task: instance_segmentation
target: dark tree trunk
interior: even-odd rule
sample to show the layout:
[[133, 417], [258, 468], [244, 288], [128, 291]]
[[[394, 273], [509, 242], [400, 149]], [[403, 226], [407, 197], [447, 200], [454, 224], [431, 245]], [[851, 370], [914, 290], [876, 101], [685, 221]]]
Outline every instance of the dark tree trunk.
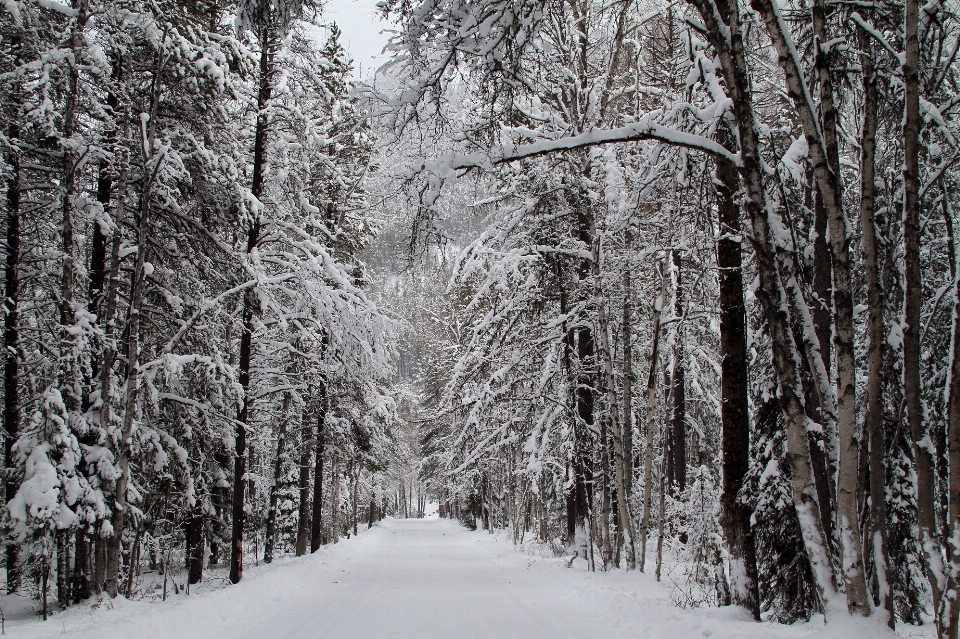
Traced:
[[188, 573], [188, 584], [197, 584], [202, 580], [203, 572], [203, 564], [205, 543], [203, 533], [204, 529], [203, 510], [198, 503], [192, 510], [186, 526]]
[[72, 546], [71, 541], [71, 536], [68, 531], [64, 530], [55, 532], [56, 538], [57, 566], [57, 595], [58, 603], [61, 609], [65, 609], [70, 605], [71, 599], [71, 574], [70, 563]]
[[[4, 463], [5, 473], [5, 502], [9, 504], [19, 489], [18, 477], [14, 471], [15, 466], [13, 448], [19, 435], [21, 417], [21, 408], [19, 400], [19, 305], [20, 286], [19, 277], [20, 255], [20, 215], [21, 193], [19, 153], [15, 146], [19, 131], [14, 127], [10, 127], [10, 150], [7, 160], [10, 167], [10, 175], [7, 186], [6, 235], [7, 251], [5, 271], [4, 326], [5, 367], [4, 376], [4, 409], [5, 445]], [[10, 595], [20, 588], [22, 576], [16, 543], [8, 543], [5, 548], [7, 573], [6, 586]]]
[[270, 497], [265, 536], [264, 563], [271, 563], [273, 559], [276, 531], [276, 522], [280, 483], [282, 476], [282, 467], [287, 425], [287, 416], [292, 396], [288, 393], [284, 396], [282, 414], [278, 432], [277, 449], [274, 471], [273, 482], [271, 486]]
[[[812, 285], [814, 297], [811, 306], [811, 313], [824, 367], [828, 373], [831, 369], [832, 307], [832, 273], [830, 252], [826, 237], [827, 229], [827, 212], [819, 189], [814, 188], [814, 222], [813, 281]], [[820, 433], [810, 432], [811, 463], [820, 507], [821, 522], [828, 545], [832, 545], [833, 498], [834, 494], [832, 476], [828, 469], [828, 456], [825, 448], [826, 440]], [[819, 396], [822, 391], [817, 389], [818, 377], [815, 370], [809, 370], [813, 380], [807, 393], [806, 402], [808, 414], [815, 423], [825, 425], [828, 416], [824, 414]]]
[[73, 579], [71, 590], [73, 601], [78, 604], [90, 597], [92, 593], [91, 586], [91, 572], [90, 539], [83, 529], [76, 531], [75, 538], [75, 548], [74, 567], [72, 575]]
[[[905, 111], [903, 123], [904, 150], [903, 173], [904, 200], [903, 223], [905, 297], [904, 301], [903, 364], [904, 395], [906, 418], [912, 437], [916, 470], [917, 507], [921, 542], [926, 554], [926, 568], [933, 601], [933, 609], [939, 612], [942, 593], [937, 565], [941, 562], [935, 516], [935, 499], [934, 462], [930, 447], [926, 445], [929, 430], [924, 422], [921, 377], [921, 354], [920, 333], [923, 298], [923, 274], [921, 262], [921, 224], [919, 195], [921, 186], [919, 153], [921, 123], [919, 83], [920, 48], [918, 30], [920, 15], [920, 0], [907, 0], [905, 4], [905, 45], [903, 71], [905, 91]], [[942, 631], [940, 614], [937, 615], [938, 634]]]
[[[327, 389], [325, 380], [321, 380], [318, 391], [317, 412], [318, 410], [315, 456], [314, 482], [312, 514], [311, 539], [311, 553], [315, 552], [320, 548], [322, 540], [322, 517], [323, 485], [323, 474], [327, 405]], [[336, 503], [332, 507], [336, 509]]]
[[96, 533], [94, 537], [93, 548], [94, 555], [93, 560], [93, 570], [94, 592], [99, 595], [102, 591], [105, 577], [106, 561], [106, 546], [104, 538]]
[[[232, 583], [237, 583], [242, 579], [243, 565], [243, 540], [245, 517], [244, 507], [246, 483], [245, 479], [247, 456], [246, 427], [249, 419], [251, 400], [249, 392], [253, 321], [253, 307], [255, 302], [248, 292], [244, 297], [243, 326], [241, 337], [239, 359], [239, 380], [244, 393], [237, 419], [234, 452], [234, 469], [232, 517], [231, 560], [229, 578]], [[259, 230], [252, 227], [247, 241], [249, 250], [256, 242]]]
[[[242, 579], [245, 483], [247, 455], [246, 431], [252, 402], [249, 393], [253, 322], [253, 313], [256, 301], [252, 291], [248, 290], [244, 295], [243, 322], [239, 360], [239, 378], [244, 394], [239, 412], [235, 444], [234, 491], [232, 509], [232, 533], [230, 579], [231, 583], [237, 583]], [[272, 57], [270, 50], [273, 35], [265, 27], [260, 34], [261, 52], [259, 70], [258, 113], [255, 130], [253, 170], [251, 194], [258, 199], [262, 196], [266, 165], [268, 122], [265, 110], [271, 98], [271, 88]], [[259, 218], [252, 222], [248, 230], [246, 251], [248, 256], [259, 243], [261, 227]]]
[[[299, 462], [299, 474], [298, 479], [299, 497], [298, 520], [296, 543], [296, 557], [306, 554], [307, 545], [310, 534], [310, 462], [311, 444], [308, 440], [308, 435], [304, 434], [301, 439], [301, 452]], [[307, 429], [304, 427], [305, 434]]]
[[717, 260], [719, 275], [721, 380], [722, 462], [723, 466], [720, 521], [728, 547], [731, 566], [731, 591], [733, 602], [748, 609], [756, 621], [760, 620], [756, 551], [751, 528], [751, 509], [737, 499], [750, 464], [750, 443], [746, 322], [746, 313], [743, 287], [740, 207], [734, 202], [739, 186], [736, 166], [718, 156], [716, 170], [720, 239], [717, 244]]
[[681, 495], [686, 488], [686, 424], [685, 401], [685, 377], [683, 331], [683, 319], [685, 301], [682, 283], [681, 259], [679, 251], [673, 251], [673, 260], [676, 276], [675, 313], [680, 320], [676, 335], [676, 360], [674, 368], [672, 381], [673, 409], [671, 435], [672, 439], [670, 447], [672, 476], [670, 478], [671, 490], [676, 489]]
[[375, 522], [377, 506], [375, 498], [371, 497], [369, 508], [368, 517], [368, 529], [372, 528], [373, 523]]
[[878, 265], [878, 253], [875, 217], [876, 168], [875, 161], [878, 114], [878, 95], [872, 51], [872, 38], [860, 28], [858, 34], [861, 51], [862, 77], [864, 95], [861, 137], [861, 183], [860, 222], [866, 275], [868, 312], [868, 347], [867, 400], [864, 421], [864, 434], [869, 443], [870, 505], [870, 518], [864, 543], [866, 554], [872, 556], [877, 593], [888, 616], [888, 623], [892, 629], [896, 621], [893, 592], [887, 576], [889, 546], [887, 533], [886, 490], [883, 377], [884, 311], [883, 293]]
[[593, 474], [590, 462], [589, 441], [589, 429], [594, 428], [594, 386], [596, 382], [594, 374], [595, 362], [595, 348], [593, 332], [589, 327], [579, 327], [577, 331], [577, 351], [579, 367], [576, 396], [577, 411], [577, 423], [574, 431], [575, 435], [574, 469], [575, 522], [581, 536], [581, 548], [587, 560], [592, 549], [587, 536], [591, 529], [590, 506], [592, 499]]

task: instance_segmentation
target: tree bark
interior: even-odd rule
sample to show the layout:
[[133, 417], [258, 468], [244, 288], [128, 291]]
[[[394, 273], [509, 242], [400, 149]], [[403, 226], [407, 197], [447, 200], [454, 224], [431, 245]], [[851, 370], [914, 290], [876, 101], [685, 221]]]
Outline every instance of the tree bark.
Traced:
[[62, 137], [63, 155], [63, 188], [61, 237], [63, 252], [59, 306], [61, 335], [61, 360], [58, 375], [58, 385], [63, 392], [63, 401], [68, 411], [75, 411], [79, 406], [81, 397], [77, 395], [78, 364], [72, 356], [74, 339], [70, 330], [76, 321], [74, 303], [77, 266], [75, 262], [74, 201], [76, 193], [76, 173], [78, 158], [70, 141], [75, 133], [80, 86], [79, 70], [84, 46], [84, 30], [88, 15], [89, 0], [80, 0], [71, 31], [71, 47], [72, 57], [67, 74], [67, 85], [64, 108]]
[[282, 477], [282, 466], [287, 426], [287, 415], [292, 398], [289, 392], [284, 395], [282, 413], [278, 430], [277, 445], [277, 453], [275, 461], [273, 481], [271, 486], [268, 512], [266, 526], [264, 548], [264, 563], [271, 563], [273, 559], [276, 531], [276, 523], [280, 481]]
[[653, 311], [652, 342], [650, 366], [647, 385], [647, 396], [648, 400], [645, 431], [644, 470], [644, 490], [643, 511], [640, 529], [640, 539], [641, 553], [639, 568], [641, 572], [645, 571], [645, 565], [647, 541], [651, 508], [652, 489], [653, 442], [655, 433], [656, 407], [656, 379], [659, 354], [661, 313], [666, 296], [668, 274], [665, 263], [660, 263], [661, 285], [659, 295], [655, 300]]
[[[242, 318], [242, 329], [239, 354], [239, 379], [243, 394], [238, 414], [234, 446], [234, 469], [232, 515], [231, 558], [229, 580], [236, 585], [242, 578], [243, 568], [243, 540], [245, 521], [245, 502], [247, 449], [246, 434], [246, 427], [249, 421], [251, 404], [250, 387], [250, 376], [253, 324], [253, 308], [255, 304], [252, 293], [248, 290], [244, 295]], [[259, 224], [255, 224], [249, 229], [248, 240], [248, 253], [252, 251], [259, 238]]]
[[[308, 439], [306, 424], [303, 425], [305, 433], [301, 439], [301, 452], [299, 462], [299, 475], [298, 479], [299, 495], [298, 521], [296, 543], [296, 556], [305, 555], [310, 534], [310, 461], [311, 443]], [[307, 416], [305, 411], [304, 422]]]
[[331, 525], [332, 543], [338, 544], [341, 533], [340, 508], [340, 462], [338, 454], [335, 451], [332, 455], [331, 464]]
[[188, 550], [186, 559], [188, 564], [188, 584], [194, 584], [198, 583], [202, 580], [205, 543], [203, 531], [203, 507], [198, 503], [192, 508], [187, 522]]
[[886, 448], [884, 432], [883, 385], [884, 302], [878, 263], [876, 229], [874, 216], [876, 168], [875, 159], [878, 116], [878, 94], [872, 52], [872, 39], [863, 29], [858, 29], [864, 100], [861, 134], [861, 177], [860, 220], [866, 280], [868, 309], [867, 332], [868, 336], [867, 357], [868, 362], [867, 385], [867, 398], [863, 430], [869, 442], [870, 516], [866, 549], [872, 556], [878, 593], [883, 607], [887, 611], [889, 627], [894, 628], [896, 617], [892, 590], [887, 579], [888, 554], [886, 500]]
[[[160, 95], [160, 73], [163, 58], [159, 54], [153, 80], [150, 118], [143, 146], [148, 150], [149, 155], [144, 155], [144, 171], [137, 212], [138, 248], [132, 276], [126, 327], [126, 359], [124, 411], [117, 457], [119, 472], [114, 495], [115, 503], [112, 515], [113, 533], [108, 542], [107, 559], [106, 590], [111, 597], [116, 597], [119, 591], [118, 574], [125, 514], [129, 475], [130, 440], [133, 434], [135, 418], [139, 395], [139, 361], [140, 313], [145, 289], [146, 271], [147, 236], [150, 223], [150, 202], [153, 187], [165, 156], [155, 154], [156, 119]], [[104, 376], [110, 375], [105, 367]]]
[[316, 552], [321, 546], [323, 534], [322, 527], [323, 475], [323, 470], [325, 454], [325, 442], [327, 406], [327, 389], [325, 380], [321, 380], [318, 391], [318, 397], [317, 408], [318, 412], [315, 451], [315, 461], [311, 537], [311, 553]]
[[76, 530], [74, 544], [75, 549], [74, 558], [74, 567], [72, 573], [71, 595], [74, 604], [79, 604], [91, 596], [91, 582], [90, 541], [85, 530], [81, 528]]
[[905, 45], [903, 71], [905, 94], [905, 113], [903, 122], [904, 152], [903, 175], [904, 197], [903, 215], [904, 273], [905, 288], [903, 342], [903, 373], [906, 420], [911, 433], [916, 471], [916, 494], [921, 543], [926, 555], [926, 571], [937, 618], [938, 634], [944, 630], [940, 616], [942, 591], [941, 582], [943, 576], [938, 568], [941, 560], [935, 517], [935, 491], [933, 450], [924, 420], [921, 377], [920, 321], [923, 299], [923, 275], [921, 263], [920, 174], [919, 154], [921, 121], [919, 87], [920, 49], [918, 31], [920, 12], [920, 0], [906, 0], [904, 13], [905, 23]]
[[[629, 493], [627, 464], [629, 458], [632, 467], [632, 453], [628, 453], [624, 441], [625, 433], [630, 427], [622, 428], [618, 414], [615, 382], [613, 374], [613, 350], [610, 338], [610, 329], [606, 314], [606, 307], [600, 289], [600, 266], [601, 260], [599, 242], [594, 242], [593, 249], [592, 269], [598, 301], [598, 327], [601, 334], [601, 355], [603, 363], [609, 406], [613, 450], [618, 522], [622, 531], [625, 548], [625, 558], [627, 570], [636, 569], [636, 556], [632, 518], [629, 511], [628, 499]], [[624, 339], [629, 340], [629, 269], [625, 269], [625, 282]], [[626, 402], [632, 387], [627, 380], [632, 373], [626, 368], [630, 353], [629, 341], [624, 345], [625, 379], [624, 397]], [[604, 469], [605, 477], [609, 475], [609, 454], [605, 432], [602, 436], [601, 453], [604, 457]], [[609, 499], [609, 488], [604, 485], [604, 498], [603, 515], [605, 520]], [[624, 419], [630, 424], [630, 403], [624, 407]], [[607, 521], [602, 521], [605, 537], [609, 534]], [[605, 562], [610, 559], [608, 548]], [[595, 229], [591, 229], [591, 234], [596, 236]], [[609, 539], [605, 545], [609, 547]], [[632, 450], [632, 436], [630, 446]]]
[[677, 490], [681, 496], [686, 487], [686, 424], [684, 352], [683, 319], [685, 302], [682, 281], [682, 264], [679, 251], [673, 251], [673, 264], [676, 271], [675, 314], [679, 321], [676, 333], [676, 356], [672, 379], [672, 394], [673, 402], [670, 451], [672, 474], [668, 479], [670, 483], [669, 490]]
[[[956, 275], [956, 264], [953, 264], [954, 281], [953, 288], [953, 316], [951, 338], [951, 359], [948, 379], [947, 400], [947, 430], [949, 469], [949, 499], [946, 552], [947, 566], [944, 593], [957, 592], [960, 569], [960, 523], [960, 282]], [[940, 635], [946, 639], [956, 639], [960, 634], [960, 605], [955, 599], [945, 604], [943, 612], [939, 615], [938, 625], [940, 630]], [[955, 240], [951, 231], [949, 240], [952, 244]], [[946, 216], [952, 215], [948, 208]], [[948, 195], [944, 192], [944, 202]]]
[[746, 311], [743, 288], [740, 210], [734, 199], [739, 187], [736, 167], [725, 159], [717, 157], [716, 162], [719, 231], [720, 235], [717, 245], [717, 261], [719, 272], [721, 382], [722, 462], [723, 466], [720, 521], [728, 547], [730, 566], [730, 589], [733, 602], [748, 609], [756, 620], [760, 621], [756, 552], [751, 527], [751, 509], [737, 499], [750, 464], [750, 444], [746, 323]]
[[[10, 503], [19, 489], [19, 482], [15, 471], [13, 447], [18, 438], [21, 420], [21, 408], [19, 398], [19, 364], [20, 354], [19, 321], [20, 282], [19, 278], [21, 233], [20, 228], [21, 198], [21, 174], [19, 149], [15, 146], [19, 130], [14, 126], [10, 126], [7, 163], [10, 167], [10, 176], [7, 184], [6, 233], [7, 251], [5, 269], [4, 326], [5, 367], [4, 376], [4, 415], [5, 440], [4, 459], [5, 503]], [[22, 575], [16, 543], [7, 543], [5, 547], [6, 561], [6, 586], [8, 595], [15, 593], [21, 585]]]
[[[751, 5], [762, 16], [785, 74], [788, 92], [796, 108], [802, 125], [818, 188], [827, 210], [833, 271], [834, 341], [837, 363], [837, 426], [840, 445], [837, 486], [837, 521], [842, 552], [841, 576], [844, 582], [848, 609], [852, 613], [869, 614], [863, 566], [856, 490], [858, 473], [859, 448], [855, 402], [856, 368], [854, 345], [853, 301], [850, 256], [850, 235], [840, 196], [839, 161], [833, 159], [829, 141], [821, 133], [790, 36], [786, 29], [777, 5], [771, 0], [752, 0]], [[832, 92], [828, 92], [828, 98], [821, 97], [821, 111], [832, 111]], [[830, 84], [828, 68], [826, 80], [821, 76], [821, 86]], [[836, 135], [836, 122], [832, 134]]]
[[[750, 77], [737, 4], [726, 0], [719, 0], [719, 8], [706, 0], [688, 0], [698, 11], [705, 26], [708, 39], [717, 53], [726, 89], [730, 97], [740, 139], [741, 177], [745, 192], [744, 207], [751, 221], [753, 246], [759, 279], [756, 296], [762, 307], [769, 331], [773, 366], [777, 381], [779, 406], [783, 412], [787, 443], [786, 459], [790, 467], [793, 498], [800, 522], [803, 542], [812, 566], [816, 583], [823, 596], [831, 599], [834, 592], [832, 570], [825, 543], [812, 471], [803, 390], [798, 366], [799, 358], [792, 336], [788, 299], [778, 268], [777, 247], [772, 227], [771, 210], [765, 206], [764, 173], [750, 85]], [[720, 24], [721, 15], [727, 23]]]
[[[358, 531], [358, 486], [360, 474], [359, 461], [354, 462], [354, 469], [352, 491], [352, 521], [353, 535], [357, 537]], [[423, 508], [421, 510], [422, 513]]]
[[[244, 393], [238, 415], [234, 449], [234, 488], [232, 510], [232, 532], [230, 578], [231, 583], [237, 583], [242, 579], [243, 561], [243, 540], [245, 517], [244, 506], [247, 453], [246, 432], [252, 402], [249, 394], [253, 323], [253, 316], [256, 300], [252, 290], [248, 289], [244, 294], [242, 317], [243, 324], [240, 343], [239, 366], [239, 381]], [[268, 122], [266, 109], [271, 98], [272, 87], [270, 82], [272, 73], [273, 57], [270, 51], [273, 38], [268, 28], [264, 27], [259, 34], [261, 48], [259, 67], [258, 114], [255, 127], [253, 170], [251, 193], [258, 200], [262, 197], [267, 157]], [[260, 242], [261, 221], [258, 215], [248, 226], [246, 252], [248, 256]]]
[[[621, 423], [622, 427], [623, 484], [625, 493], [628, 498], [632, 490], [634, 463], [633, 444], [634, 446], [633, 427], [632, 398], [634, 378], [632, 348], [632, 293], [631, 268], [628, 263], [624, 268], [623, 277], [622, 331], [623, 349], [623, 359], [622, 363], [623, 379], [623, 418]], [[632, 231], [628, 228], [625, 233], [624, 243], [628, 254], [632, 249]]]

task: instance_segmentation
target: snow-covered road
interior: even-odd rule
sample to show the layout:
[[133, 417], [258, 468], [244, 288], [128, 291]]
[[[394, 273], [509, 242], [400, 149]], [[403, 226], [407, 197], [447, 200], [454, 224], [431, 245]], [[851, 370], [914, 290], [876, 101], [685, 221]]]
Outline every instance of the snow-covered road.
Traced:
[[511, 543], [482, 532], [469, 532], [452, 521], [437, 519], [385, 520], [379, 527], [306, 557], [250, 569], [241, 584], [158, 604], [118, 600], [116, 610], [93, 610], [78, 606], [45, 622], [18, 626], [12, 635], [26, 637], [68, 636], [77, 639], [355, 639], [512, 638], [523, 639], [576, 637], [694, 639], [779, 637], [878, 637], [884, 634], [876, 625], [844, 619], [826, 626], [816, 622], [788, 627], [750, 622], [740, 609], [680, 610], [669, 603], [669, 589], [646, 574], [588, 573], [581, 567], [566, 568], [561, 559], [517, 552]]

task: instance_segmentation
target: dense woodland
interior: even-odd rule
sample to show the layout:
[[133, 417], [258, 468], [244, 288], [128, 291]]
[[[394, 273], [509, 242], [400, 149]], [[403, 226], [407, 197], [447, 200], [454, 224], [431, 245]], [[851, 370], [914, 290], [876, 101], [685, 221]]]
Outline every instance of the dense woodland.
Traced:
[[5, 0], [0, 21], [0, 176], [4, 185], [4, 560], [8, 591], [34, 592], [45, 612], [99, 595], [141, 597], [140, 570], [185, 571], [194, 584], [222, 565], [236, 584], [248, 562], [313, 551], [385, 516], [419, 516], [432, 500], [470, 527], [507, 530], [516, 543], [538, 543], [594, 570], [641, 570], [670, 580], [679, 606], [740, 605], [755, 618], [787, 623], [823, 614], [879, 615], [894, 625], [933, 623], [939, 637], [958, 638], [960, 617], [960, 297], [955, 212], [960, 206], [960, 17], [955, 2], [832, 0], [613, 0], [384, 0], [376, 6], [391, 34], [391, 62], [374, 77], [356, 82], [337, 29], [313, 0], [196, 1]]

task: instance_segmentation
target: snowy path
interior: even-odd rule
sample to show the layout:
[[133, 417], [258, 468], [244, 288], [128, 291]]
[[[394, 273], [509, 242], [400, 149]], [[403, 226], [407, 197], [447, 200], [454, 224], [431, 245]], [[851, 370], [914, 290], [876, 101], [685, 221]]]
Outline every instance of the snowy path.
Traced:
[[562, 560], [518, 553], [509, 543], [482, 532], [470, 532], [445, 519], [418, 520], [387, 520], [378, 528], [307, 557], [251, 570], [240, 585], [163, 603], [120, 602], [115, 610], [91, 612], [89, 607], [72, 609], [45, 622], [19, 626], [11, 635], [26, 637], [68, 636], [78, 639], [270, 639], [276, 638], [357, 639], [511, 638], [524, 639], [580, 637], [694, 639], [880, 636], [831, 622], [826, 633], [818, 623], [786, 627], [748, 622], [737, 609], [679, 610], [668, 603], [668, 589], [645, 574], [600, 574], [563, 566]]

